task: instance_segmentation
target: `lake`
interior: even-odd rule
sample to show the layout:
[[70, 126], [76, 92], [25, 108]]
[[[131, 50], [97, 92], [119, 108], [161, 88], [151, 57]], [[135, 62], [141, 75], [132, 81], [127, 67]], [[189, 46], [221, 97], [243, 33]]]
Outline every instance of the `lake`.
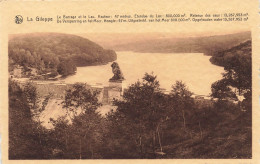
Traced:
[[[127, 86], [137, 81], [139, 79], [140, 81], [146, 72], [151, 73], [158, 76], [157, 77], [160, 82], [161, 88], [165, 88], [167, 91], [171, 91], [171, 86], [174, 84], [176, 80], [181, 80], [188, 86], [189, 90], [196, 94], [203, 95], [207, 95], [211, 93], [211, 84], [216, 81], [222, 78], [221, 72], [222, 74], [224, 72], [224, 68], [211, 64], [209, 60], [211, 56], [206, 56], [202, 53], [150, 53], [128, 52], [118, 51], [117, 54], [117, 61], [121, 69], [126, 80], [124, 82], [124, 86], [128, 87]], [[88, 83], [94, 85], [98, 84], [102, 84], [103, 86], [108, 85], [108, 81], [113, 75], [111, 65], [111, 63], [104, 65], [96, 66], [78, 67], [75, 75], [70, 76], [62, 80], [67, 83], [71, 83], [80, 82]]]

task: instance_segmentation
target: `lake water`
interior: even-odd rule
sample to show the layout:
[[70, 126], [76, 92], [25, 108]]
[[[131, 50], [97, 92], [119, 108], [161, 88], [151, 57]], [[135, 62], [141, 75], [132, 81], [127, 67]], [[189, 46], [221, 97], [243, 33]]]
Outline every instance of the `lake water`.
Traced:
[[[211, 84], [216, 81], [222, 78], [221, 72], [225, 72], [224, 71], [223, 67], [215, 66], [209, 62], [210, 56], [206, 56], [201, 53], [146, 53], [130, 52], [126, 52], [118, 51], [117, 54], [117, 61], [121, 69], [126, 80], [124, 82], [124, 87], [137, 81], [139, 79], [140, 81], [146, 72], [151, 73], [158, 76], [157, 77], [160, 82], [161, 87], [169, 91], [171, 90], [171, 86], [175, 83], [176, 80], [181, 80], [188, 86], [189, 90], [196, 94], [203, 95], [207, 95], [211, 93]], [[108, 85], [108, 81], [113, 75], [111, 66], [111, 62], [106, 65], [97, 66], [79, 67], [77, 69], [77, 73], [64, 79], [65, 83], [85, 82], [93, 85], [97, 84]]]

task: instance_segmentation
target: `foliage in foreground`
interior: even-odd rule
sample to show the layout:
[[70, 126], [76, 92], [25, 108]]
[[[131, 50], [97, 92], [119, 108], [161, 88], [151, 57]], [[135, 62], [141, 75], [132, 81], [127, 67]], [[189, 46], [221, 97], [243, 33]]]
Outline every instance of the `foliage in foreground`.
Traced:
[[114, 103], [117, 107], [117, 111], [112, 111], [105, 117], [101, 117], [96, 111], [99, 105], [96, 91], [87, 89], [83, 84], [75, 84], [72, 89], [67, 90], [64, 102], [64, 110], [73, 111], [72, 124], [64, 117], [50, 121], [54, 124], [54, 129], [46, 130], [33, 120], [32, 112], [34, 99], [30, 99], [28, 95], [33, 94], [34, 89], [27, 86], [28, 90], [21, 90], [16, 83], [10, 81], [9, 90], [10, 98], [9, 111], [10, 117], [9, 130], [9, 158], [12, 159], [80, 159], [119, 159], [164, 158], [251, 158], [251, 109], [251, 101], [243, 101], [247, 104], [248, 110], [241, 112], [241, 105], [225, 100], [220, 100], [216, 102], [208, 100], [203, 101], [192, 98], [192, 94], [182, 81], [178, 81], [172, 86], [172, 90], [170, 94], [164, 94], [160, 89], [159, 82], [153, 74], [145, 74], [144, 79], [133, 84], [124, 92], [123, 100], [115, 100]]

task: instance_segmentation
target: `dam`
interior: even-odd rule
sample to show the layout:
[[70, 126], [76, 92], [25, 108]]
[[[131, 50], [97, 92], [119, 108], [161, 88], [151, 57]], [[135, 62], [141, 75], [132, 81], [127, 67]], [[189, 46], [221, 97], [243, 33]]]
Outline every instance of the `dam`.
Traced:
[[[18, 82], [21, 88], [24, 88], [25, 84], [29, 82], [34, 86], [36, 87], [37, 93], [40, 98], [43, 98], [51, 95], [51, 98], [56, 99], [63, 99], [65, 98], [66, 90], [67, 90], [73, 87], [73, 84], [61, 82], [51, 81], [36, 81], [27, 79], [17, 78], [13, 78], [14, 81]], [[102, 86], [102, 84], [96, 84], [92, 85], [85, 83], [85, 85], [87, 89], [96, 90], [100, 92], [98, 96], [98, 101], [104, 105], [111, 105], [113, 101], [113, 99], [121, 99], [123, 90], [122, 85], [123, 81], [109, 81], [109, 85], [107, 86]]]

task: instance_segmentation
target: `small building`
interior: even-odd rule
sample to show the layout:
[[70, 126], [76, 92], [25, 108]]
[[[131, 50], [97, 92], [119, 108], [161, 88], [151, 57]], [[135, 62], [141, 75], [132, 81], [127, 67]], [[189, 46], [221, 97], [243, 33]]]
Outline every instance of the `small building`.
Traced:
[[21, 78], [22, 76], [22, 67], [16, 67], [15, 69], [14, 67], [13, 73], [13, 77], [17, 78]]
[[33, 76], [35, 76], [39, 73], [38, 72], [36, 68], [31, 68], [31, 72], [29, 73]]

